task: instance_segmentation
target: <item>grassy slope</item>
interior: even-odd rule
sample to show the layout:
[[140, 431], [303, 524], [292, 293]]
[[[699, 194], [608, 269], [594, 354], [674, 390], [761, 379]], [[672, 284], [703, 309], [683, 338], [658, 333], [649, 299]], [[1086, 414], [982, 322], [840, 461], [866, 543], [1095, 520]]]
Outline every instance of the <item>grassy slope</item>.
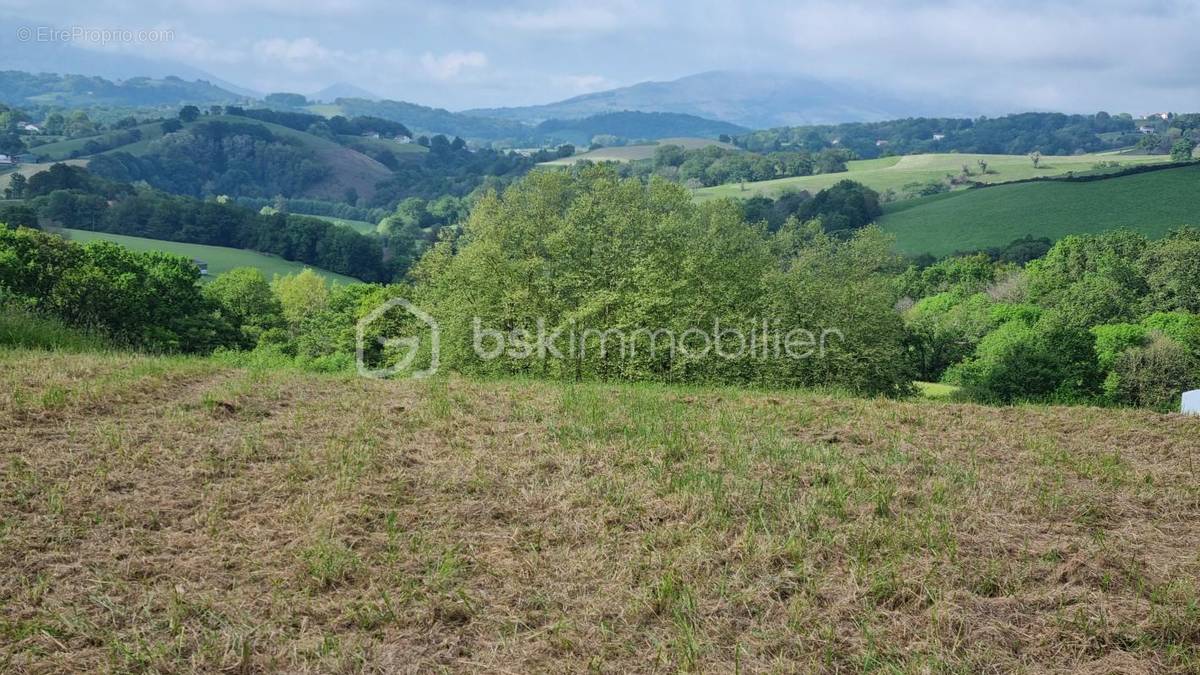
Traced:
[[[35, 174], [50, 168], [53, 163], [37, 163], [33, 164], [23, 164], [15, 169], [0, 173], [0, 193], [8, 186], [12, 175], [19, 173], [23, 175], [27, 178]], [[74, 159], [72, 160], [65, 160], [63, 163], [76, 166], [87, 166], [87, 159]]]
[[884, 215], [879, 223], [897, 238], [897, 248], [904, 253], [931, 253], [936, 255], [1000, 245], [1027, 235], [1057, 239], [1070, 234], [1099, 232], [1126, 227], [1156, 238], [1181, 225], [1200, 225], [1200, 165], [1083, 183], [1046, 182], [994, 187], [936, 196], [899, 204]]
[[[330, 178], [309, 188], [303, 196], [340, 200], [344, 198], [346, 189], [353, 186], [362, 199], [369, 199], [374, 193], [376, 184], [391, 176], [391, 172], [386, 166], [363, 154], [332, 141], [286, 127], [243, 117], [222, 116], [202, 116], [196, 122], [185, 124], [185, 128], [211, 121], [262, 125], [279, 137], [295, 139], [316, 153], [321, 162], [331, 167], [333, 172]], [[136, 155], [142, 155], [149, 151], [151, 143], [162, 135], [160, 124], [142, 125], [143, 139], [135, 143], [111, 149], [105, 152], [126, 152]], [[64, 157], [73, 149], [81, 148], [88, 138], [82, 138], [46, 145], [34, 150], [40, 154], [58, 154]], [[401, 158], [421, 152], [426, 149], [412, 150], [400, 144], [388, 142], [391, 149]]]
[[298, 214], [308, 217], [321, 219], [339, 225], [349, 227], [361, 233], [367, 234], [375, 232], [377, 228], [376, 224], [365, 221], [346, 219], [328, 216], [304, 214]]
[[656, 148], [660, 145], [679, 145], [689, 149], [694, 149], [714, 145], [729, 149], [736, 149], [733, 145], [703, 138], [666, 138], [650, 144], [600, 148], [596, 150], [579, 153], [570, 157], [558, 159], [542, 163], [543, 166], [568, 166], [583, 160], [589, 160], [598, 162], [607, 161], [615, 161], [620, 162], [653, 158]]
[[[297, 273], [310, 266], [302, 263], [285, 260], [279, 257], [242, 249], [175, 242], [82, 230], [66, 229], [71, 239], [81, 243], [97, 240], [111, 241], [136, 251], [163, 251], [201, 260], [208, 263], [209, 274], [214, 276], [238, 267], [252, 267], [260, 269], [269, 280], [276, 274], [282, 275]], [[331, 281], [346, 283], [363, 283], [357, 279], [316, 268], [312, 268]]]
[[1198, 669], [1200, 490], [1191, 461], [1200, 439], [1200, 421], [1136, 411], [975, 406], [649, 386], [446, 380], [396, 383], [234, 370], [206, 361], [121, 356], [62, 356], [0, 351], [0, 664], [32, 671], [585, 671], [994, 671], [1135, 672]]
[[[848, 163], [848, 172], [778, 179], [743, 184], [730, 184], [698, 189], [694, 192], [697, 199], [704, 200], [725, 197], [745, 198], [759, 194], [774, 196], [786, 189], [800, 189], [816, 192], [844, 179], [853, 179], [881, 192], [890, 189], [899, 191], [908, 183], [924, 183], [944, 178], [948, 174], [959, 174], [964, 163], [969, 166], [976, 181], [992, 183], [1063, 174], [1069, 171], [1081, 172], [1088, 171], [1099, 161], [1117, 161], [1124, 165], [1169, 162], [1169, 156], [1096, 154], [1069, 156], [1045, 156], [1038, 169], [1034, 169], [1030, 160], [1024, 155], [987, 155], [943, 153], [938, 154], [912, 155]], [[988, 161], [989, 174], [979, 175], [978, 159]]]
[[[90, 140], [102, 141], [110, 135], [123, 132], [107, 132], [94, 136], [64, 140], [39, 146], [30, 150], [33, 154], [49, 157], [51, 161], [64, 159], [68, 158], [73, 151], [82, 151], [84, 145]], [[134, 127], [142, 132], [142, 138], [137, 145], [146, 145], [163, 135], [161, 122], [151, 122]], [[127, 145], [117, 149], [126, 150], [131, 146]]]

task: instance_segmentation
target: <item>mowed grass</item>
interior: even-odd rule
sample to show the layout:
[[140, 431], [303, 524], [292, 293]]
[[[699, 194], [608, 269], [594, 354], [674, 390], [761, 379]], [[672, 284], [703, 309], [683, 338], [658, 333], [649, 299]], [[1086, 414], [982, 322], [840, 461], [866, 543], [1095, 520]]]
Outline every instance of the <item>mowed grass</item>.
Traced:
[[[805, 190], [813, 193], [846, 179], [854, 180], [881, 192], [888, 190], [903, 192], [906, 185], [943, 180], [947, 174], [958, 175], [965, 163], [973, 174], [971, 180], [987, 183], [997, 183], [1043, 176], [1063, 175], [1070, 171], [1078, 173], [1090, 171], [1097, 162], [1115, 161], [1124, 166], [1168, 162], [1169, 156], [1129, 155], [1109, 153], [1066, 156], [1044, 156], [1037, 169], [1026, 155], [1000, 155], [936, 153], [848, 162], [849, 171], [738, 184], [734, 183], [694, 190], [694, 195], [699, 201], [725, 197], [748, 198], [757, 195], [775, 197], [785, 190]], [[983, 175], [977, 162], [981, 159], [988, 163], [988, 173]]]
[[1153, 238], [1161, 237], [1180, 225], [1200, 225], [1200, 164], [1090, 182], [1047, 182], [991, 187], [901, 202], [889, 206], [879, 224], [896, 238], [896, 249], [907, 254], [929, 253], [939, 256], [955, 252], [1003, 245], [1027, 235], [1055, 240], [1071, 234], [1096, 233], [1121, 228], [1135, 230]]
[[1001, 408], [720, 389], [456, 379], [392, 382], [232, 369], [199, 359], [7, 351], [0, 361], [0, 670], [22, 672], [580, 672], [858, 672], [1195, 672], [1200, 666], [1200, 489], [1195, 463], [1200, 420], [1142, 412], [1076, 408]]
[[652, 159], [657, 148], [662, 145], [677, 145], [689, 149], [697, 149], [709, 146], [716, 146], [732, 150], [737, 148], [730, 144], [711, 139], [687, 137], [661, 139], [654, 143], [614, 147], [606, 147], [579, 153], [569, 157], [543, 162], [538, 166], [570, 166], [580, 161], [587, 160], [598, 162], [624, 162], [637, 160]]
[[[269, 281], [275, 275], [284, 275], [298, 273], [311, 266], [270, 255], [242, 249], [176, 242], [73, 229], [64, 229], [71, 240], [81, 243], [98, 240], [111, 241], [136, 251], [163, 251], [207, 262], [209, 275], [214, 277], [235, 268], [252, 267], [260, 270]], [[357, 279], [316, 268], [312, 268], [330, 282], [351, 283], [363, 283]]]

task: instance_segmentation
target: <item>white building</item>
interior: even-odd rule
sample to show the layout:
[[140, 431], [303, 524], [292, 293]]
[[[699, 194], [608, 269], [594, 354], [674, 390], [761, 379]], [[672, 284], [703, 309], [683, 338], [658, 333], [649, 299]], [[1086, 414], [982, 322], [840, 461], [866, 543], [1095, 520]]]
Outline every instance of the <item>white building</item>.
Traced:
[[15, 164], [15, 160], [11, 156], [4, 154], [0, 154], [0, 165], [11, 165]]
[[26, 132], [38, 134], [41, 133], [41, 128], [33, 124], [26, 124], [21, 128]]

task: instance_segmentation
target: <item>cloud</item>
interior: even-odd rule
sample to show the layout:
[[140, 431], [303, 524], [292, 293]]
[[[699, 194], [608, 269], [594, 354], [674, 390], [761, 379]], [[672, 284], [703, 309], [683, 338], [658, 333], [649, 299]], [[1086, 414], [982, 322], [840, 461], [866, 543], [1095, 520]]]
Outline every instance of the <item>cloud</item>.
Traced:
[[488, 59], [484, 53], [477, 51], [452, 51], [436, 57], [432, 52], [425, 52], [420, 58], [420, 64], [425, 73], [436, 80], [449, 80], [457, 78], [463, 70], [471, 68], [482, 68], [488, 65]]

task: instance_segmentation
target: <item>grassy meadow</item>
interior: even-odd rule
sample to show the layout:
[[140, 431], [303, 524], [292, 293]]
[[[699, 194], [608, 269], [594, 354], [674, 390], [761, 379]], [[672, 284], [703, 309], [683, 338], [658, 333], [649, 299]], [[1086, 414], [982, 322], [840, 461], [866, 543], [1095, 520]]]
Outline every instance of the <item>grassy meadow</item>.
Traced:
[[500, 672], [577, 671], [1196, 672], [1200, 667], [1200, 488], [1194, 458], [1200, 423], [1177, 415], [1089, 408], [992, 408], [950, 403], [850, 399], [828, 394], [655, 386], [449, 379], [391, 382], [231, 368], [216, 360], [0, 350], [0, 669], [9, 672]]
[[896, 237], [896, 247], [901, 253], [944, 255], [958, 251], [1000, 246], [1027, 235], [1058, 239], [1070, 234], [1097, 233], [1127, 227], [1155, 239], [1182, 225], [1200, 225], [1200, 165], [1196, 165], [1088, 182], [1039, 182], [949, 193], [888, 204], [879, 225]]
[[[249, 250], [160, 240], [75, 229], [64, 229], [70, 239], [80, 243], [98, 240], [110, 241], [136, 251], [162, 251], [208, 262], [209, 276], [215, 276], [235, 268], [250, 267], [259, 269], [269, 281], [276, 273], [281, 276], [300, 272], [312, 266]], [[314, 268], [330, 282], [351, 283], [362, 283], [358, 279]]]
[[[1098, 162], [1117, 161], [1123, 166], [1168, 162], [1170, 157], [1162, 155], [1129, 155], [1109, 153], [1043, 157], [1037, 169], [1025, 155], [1000, 155], [936, 153], [847, 162], [847, 172], [812, 175], [738, 184], [733, 183], [694, 190], [695, 198], [705, 200], [725, 197], [744, 198], [760, 195], [775, 197], [785, 190], [805, 190], [813, 193], [846, 179], [857, 181], [879, 192], [889, 190], [902, 191], [908, 184], [943, 180], [947, 174], [958, 175], [965, 163], [973, 173], [971, 180], [987, 183], [998, 183], [1044, 176], [1062, 175], [1072, 171], [1078, 173], [1091, 171]], [[982, 175], [978, 160], [988, 162], [988, 173]]]

